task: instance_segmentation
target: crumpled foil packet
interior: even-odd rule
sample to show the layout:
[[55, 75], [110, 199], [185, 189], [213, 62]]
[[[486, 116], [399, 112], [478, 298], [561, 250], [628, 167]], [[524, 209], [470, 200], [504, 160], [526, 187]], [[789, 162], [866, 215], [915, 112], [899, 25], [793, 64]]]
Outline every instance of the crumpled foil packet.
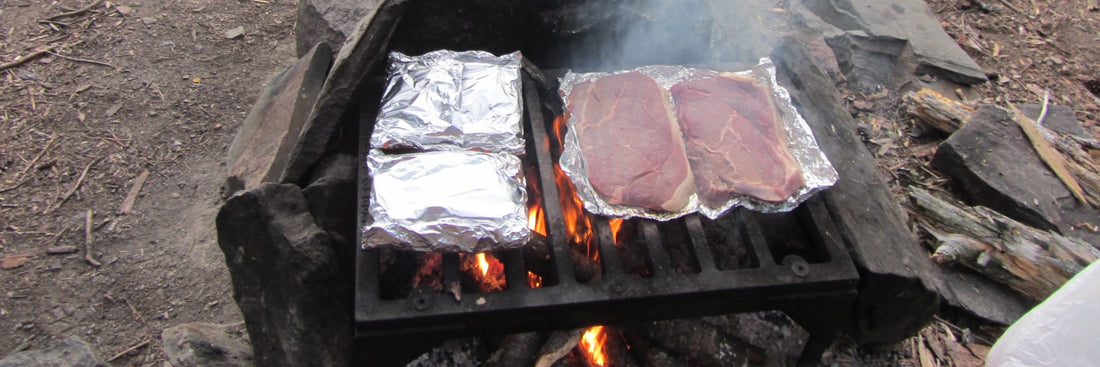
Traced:
[[520, 68], [522, 55], [516, 52], [498, 57], [483, 51], [470, 51], [460, 52], [440, 50], [417, 56], [409, 56], [394, 51], [390, 56], [389, 77], [371, 140], [371, 146], [377, 148], [415, 148], [425, 150], [474, 150], [511, 153], [520, 156], [524, 154]]
[[[587, 210], [600, 215], [625, 218], [638, 217], [665, 221], [698, 212], [712, 219], [717, 218], [732, 208], [739, 206], [762, 212], [779, 212], [790, 211], [817, 192], [833, 185], [838, 179], [838, 174], [819, 147], [808, 124], [797, 111], [786, 88], [778, 84], [776, 77], [776, 69], [770, 58], [764, 57], [753, 69], [734, 73], [740, 75], [755, 78], [771, 88], [778, 109], [788, 135], [790, 151], [801, 167], [805, 184], [784, 202], [768, 202], [745, 196], [732, 195], [728, 201], [719, 206], [709, 206], [702, 203], [693, 192], [687, 206], [679, 212], [654, 211], [644, 208], [611, 204], [602, 198], [589, 183], [579, 145], [579, 140], [572, 126], [576, 123], [575, 117], [570, 117], [568, 123], [569, 128], [565, 134], [560, 164], [563, 170], [574, 184]], [[667, 89], [680, 82], [708, 78], [720, 74], [715, 71], [690, 68], [679, 66], [645, 66], [636, 69], [609, 73], [568, 73], [560, 80], [560, 90], [564, 104], [568, 105], [568, 98], [574, 85], [615, 74], [636, 71], [648, 76]]]
[[368, 225], [363, 229], [362, 248], [386, 246], [419, 251], [476, 252], [504, 248], [514, 248], [526, 244], [531, 237], [527, 224], [526, 189], [520, 159], [510, 154], [466, 151], [443, 151], [387, 155], [373, 148], [368, 156], [367, 164], [372, 178]]

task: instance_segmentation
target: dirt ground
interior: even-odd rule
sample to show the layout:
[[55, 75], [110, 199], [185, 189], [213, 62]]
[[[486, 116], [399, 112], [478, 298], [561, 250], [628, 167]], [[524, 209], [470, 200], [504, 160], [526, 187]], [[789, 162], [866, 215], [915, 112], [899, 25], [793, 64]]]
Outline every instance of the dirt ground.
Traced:
[[[8, 266], [23, 265], [0, 271], [0, 357], [22, 349], [38, 349], [69, 335], [76, 335], [93, 345], [103, 360], [144, 341], [150, 343], [112, 362], [117, 365], [147, 365], [162, 360], [159, 338], [162, 329], [185, 322], [239, 323], [242, 317], [232, 299], [228, 274], [214, 234], [214, 217], [219, 204], [226, 148], [266, 79], [293, 60], [296, 2], [280, 0], [219, 1], [209, 0], [157, 1], [124, 0], [106, 2], [87, 12], [42, 23], [50, 16], [83, 8], [89, 1], [2, 0], [0, 4], [0, 64], [49, 46], [57, 46], [52, 53], [0, 73], [0, 256]], [[84, 245], [86, 211], [93, 211], [92, 255], [102, 266], [88, 265], [82, 252], [47, 256], [47, 247]], [[119, 207], [143, 169], [150, 172], [130, 215], [118, 215]], [[243, 25], [244, 36], [228, 40], [226, 32]], [[80, 182], [80, 187], [67, 201], [62, 199]]]
[[[0, 357], [25, 349], [36, 349], [73, 334], [92, 344], [100, 356], [114, 365], [154, 365], [164, 360], [158, 340], [162, 329], [185, 322], [241, 323], [221, 253], [216, 244], [213, 221], [220, 199], [226, 149], [264, 81], [293, 60], [296, 0], [238, 0], [109, 1], [79, 14], [46, 21], [51, 16], [83, 8], [89, 1], [0, 0], [0, 65], [51, 46], [50, 53], [0, 73], [0, 266]], [[1004, 101], [1038, 103], [1047, 89], [1054, 103], [1072, 106], [1082, 122], [1096, 134], [1100, 87], [1100, 28], [1098, 12], [1088, 10], [1086, 0], [1006, 0], [1015, 10], [996, 0], [982, 0], [994, 10], [986, 14], [967, 0], [928, 0], [948, 31], [984, 69], [998, 78], [975, 90], [980, 99], [1004, 105]], [[890, 142], [894, 148], [875, 149], [884, 166], [905, 174], [930, 159], [919, 143]], [[866, 122], [888, 121], [876, 130], [876, 138], [907, 139], [912, 122], [869, 112], [859, 117]], [[144, 169], [150, 172], [130, 215], [119, 215], [120, 205]], [[891, 361], [923, 365], [926, 350], [910, 340]], [[103, 265], [94, 266], [84, 259], [85, 215], [92, 210], [92, 257]], [[47, 255], [47, 247], [75, 246], [76, 253]], [[861, 360], [848, 351], [836, 351], [838, 361]], [[932, 173], [916, 173], [915, 180], [940, 180]], [[949, 329], [947, 321], [937, 321], [932, 330]], [[245, 29], [241, 37], [228, 38], [239, 25]]]

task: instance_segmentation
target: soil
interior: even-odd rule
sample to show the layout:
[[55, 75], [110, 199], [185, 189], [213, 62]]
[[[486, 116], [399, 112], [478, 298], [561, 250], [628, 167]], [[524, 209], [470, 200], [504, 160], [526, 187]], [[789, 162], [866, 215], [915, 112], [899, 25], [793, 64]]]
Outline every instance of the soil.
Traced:
[[[239, 0], [109, 1], [79, 14], [42, 22], [49, 17], [85, 7], [90, 1], [0, 0], [0, 65], [53, 45], [52, 53], [0, 72], [0, 266], [0, 357], [25, 349], [37, 349], [73, 334], [94, 345], [99, 356], [115, 365], [155, 365], [163, 362], [159, 333], [169, 327], [186, 322], [242, 323], [214, 231], [214, 217], [220, 204], [226, 149], [265, 81], [293, 60], [296, 0]], [[1095, 68], [1100, 62], [1100, 13], [1087, 8], [1086, 0], [1008, 0], [1020, 13], [995, 0], [981, 0], [993, 10], [985, 13], [971, 0], [928, 0], [947, 30], [994, 79], [958, 96], [993, 103], [1038, 103], [1047, 90], [1053, 103], [1072, 106], [1087, 129], [1099, 134], [1100, 77]], [[916, 138], [912, 121], [866, 96], [853, 96], [853, 112], [872, 129], [869, 145], [897, 187], [915, 183], [944, 186], [947, 180], [924, 168], [939, 138]], [[830, 352], [833, 363], [853, 362], [922, 365], [923, 342], [951, 328], [941, 319], [916, 337], [884, 352], [865, 352], [849, 345]], [[150, 172], [130, 215], [119, 214], [120, 205], [144, 169]], [[100, 267], [85, 261], [85, 215], [93, 211], [91, 255]], [[74, 246], [79, 252], [48, 256], [47, 247]], [[244, 27], [243, 36], [229, 39], [235, 27]], [[147, 341], [145, 345], [123, 355], [118, 353]]]
[[[113, 361], [114, 365], [143, 365], [161, 362], [160, 334], [163, 329], [186, 322], [241, 323], [241, 316], [232, 298], [228, 273], [214, 233], [214, 218], [219, 204], [226, 149], [266, 79], [293, 61], [296, 2], [255, 0], [226, 2], [210, 0], [152, 1], [125, 0], [106, 2], [89, 11], [43, 23], [50, 16], [84, 7], [91, 2], [70, 0], [53, 2], [10, 0], [0, 2], [0, 64], [48, 46], [58, 46], [53, 53], [0, 72], [0, 252], [0, 259], [28, 259], [16, 268], [0, 270], [0, 357], [24, 349], [37, 349], [72, 334], [90, 342], [104, 361], [145, 340], [151, 343]], [[83, 252], [47, 256], [47, 246], [84, 246], [86, 211], [93, 211], [92, 257], [103, 264], [97, 267], [85, 262]], [[130, 215], [119, 215], [119, 207], [143, 169], [150, 172]], [[94, 161], [77, 190], [67, 201], [62, 199], [79, 181], [85, 168]], [[243, 25], [243, 36], [228, 40], [226, 32]]]

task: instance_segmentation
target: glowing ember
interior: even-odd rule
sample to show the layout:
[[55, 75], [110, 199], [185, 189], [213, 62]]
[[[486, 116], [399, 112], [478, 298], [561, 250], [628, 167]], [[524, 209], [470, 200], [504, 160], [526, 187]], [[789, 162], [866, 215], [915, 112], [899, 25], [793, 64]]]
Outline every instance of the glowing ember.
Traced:
[[506, 282], [503, 263], [501, 262], [490, 253], [480, 253], [476, 254], [460, 254], [460, 270], [472, 277], [479, 291], [484, 292], [491, 292], [503, 290], [506, 286]]
[[609, 219], [609, 225], [611, 230], [611, 234], [614, 242], [617, 244], [619, 243], [618, 237], [624, 220], [620, 218], [615, 219]]
[[542, 277], [533, 272], [529, 271], [527, 273], [527, 282], [530, 288], [540, 288], [542, 284]]
[[608, 336], [603, 331], [604, 326], [593, 326], [584, 333], [579, 344], [581, 348], [585, 353], [591, 363], [597, 366], [606, 366], [607, 362], [604, 345]]
[[[579, 197], [573, 184], [562, 170], [559, 164], [555, 162], [554, 167], [554, 177], [558, 190], [560, 203], [564, 220], [570, 243], [582, 246], [584, 254], [595, 261], [599, 259], [598, 253], [593, 246], [593, 235], [591, 231], [592, 225], [589, 217], [585, 214], [583, 201]], [[560, 148], [562, 140], [562, 131], [564, 131], [564, 116], [558, 116], [554, 121], [554, 133]]]

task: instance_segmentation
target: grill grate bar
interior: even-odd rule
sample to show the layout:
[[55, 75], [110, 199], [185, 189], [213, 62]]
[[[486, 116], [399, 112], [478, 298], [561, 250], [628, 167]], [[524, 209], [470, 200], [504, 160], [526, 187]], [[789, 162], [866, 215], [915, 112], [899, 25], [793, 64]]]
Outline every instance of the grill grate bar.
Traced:
[[616, 277], [622, 275], [622, 265], [616, 245], [612, 236], [610, 227], [607, 219], [602, 217], [597, 217], [592, 220], [595, 227], [596, 235], [594, 239], [598, 244], [601, 262], [603, 266], [603, 273], [605, 276]]
[[692, 215], [685, 217], [684, 222], [687, 228], [698, 264], [701, 272], [717, 271], [717, 269], [710, 249], [707, 244], [707, 238], [700, 219], [698, 215]]
[[524, 263], [523, 253], [521, 249], [511, 249], [506, 251], [498, 258], [504, 266], [506, 285], [506, 289], [511, 290], [527, 288], [526, 277], [526, 267]]
[[640, 242], [645, 245], [650, 259], [654, 276], [662, 274], [671, 274], [676, 272], [671, 265], [670, 257], [663, 247], [662, 242], [657, 225], [654, 221], [646, 219], [639, 222], [639, 234]]

